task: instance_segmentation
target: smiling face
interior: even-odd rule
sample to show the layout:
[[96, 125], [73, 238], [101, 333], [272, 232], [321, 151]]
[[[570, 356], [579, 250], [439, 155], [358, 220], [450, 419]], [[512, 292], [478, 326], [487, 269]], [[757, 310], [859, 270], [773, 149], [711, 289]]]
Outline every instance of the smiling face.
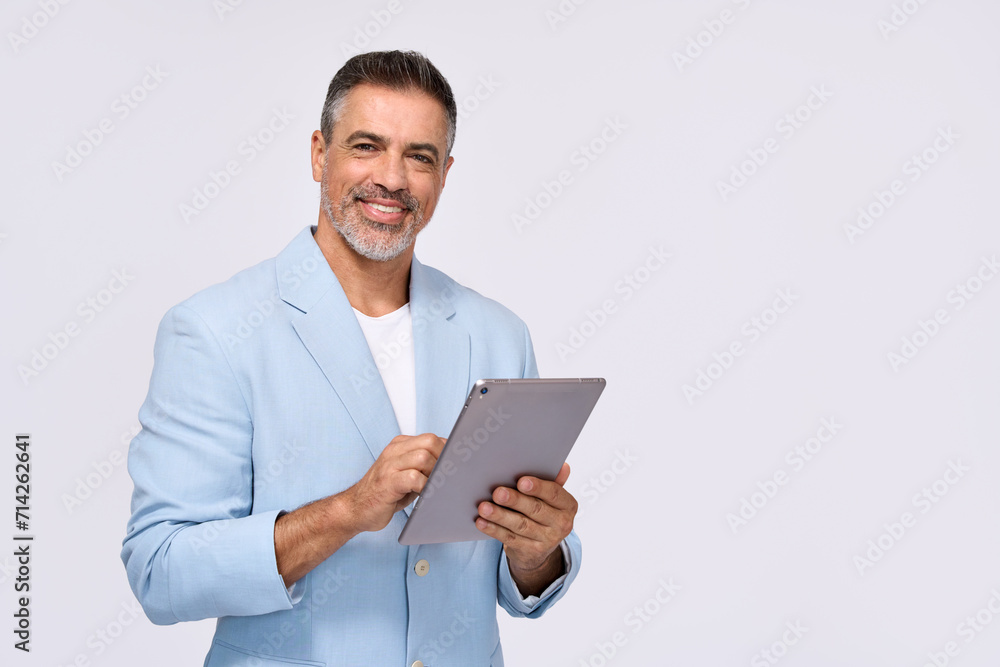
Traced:
[[354, 252], [370, 260], [385, 262], [396, 258], [411, 248], [417, 233], [430, 221], [454, 158], [446, 156], [448, 127], [443, 105], [421, 91], [397, 91], [361, 83], [346, 95], [340, 115], [334, 123], [329, 144], [325, 144], [319, 132], [314, 133], [312, 157], [314, 179], [321, 182], [321, 222], [330, 224]]

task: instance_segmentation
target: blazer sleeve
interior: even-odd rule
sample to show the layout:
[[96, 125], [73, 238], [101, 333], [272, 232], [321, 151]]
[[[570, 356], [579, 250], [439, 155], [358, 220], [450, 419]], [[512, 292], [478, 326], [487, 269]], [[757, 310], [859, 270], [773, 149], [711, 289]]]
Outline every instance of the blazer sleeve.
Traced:
[[[556, 580], [538, 598], [530, 597], [526, 599], [520, 593], [511, 576], [505, 552], [501, 550], [498, 572], [498, 603], [513, 617], [539, 618], [553, 604], [562, 597], [579, 572], [582, 558], [582, 545], [574, 530], [561, 544], [566, 566], [566, 573]], [[537, 365], [529, 332], [525, 325], [524, 330], [525, 360], [522, 376], [526, 378], [539, 378]]]
[[277, 570], [273, 539], [274, 523], [279, 511], [252, 514], [252, 424], [247, 403], [221, 345], [204, 320], [183, 303], [165, 314], [157, 333], [149, 392], [139, 414], [142, 430], [131, 442], [127, 465], [134, 484], [130, 517], [121, 555], [133, 591], [151, 622], [162, 624], [213, 617], [255, 615], [291, 608], [293, 602]]

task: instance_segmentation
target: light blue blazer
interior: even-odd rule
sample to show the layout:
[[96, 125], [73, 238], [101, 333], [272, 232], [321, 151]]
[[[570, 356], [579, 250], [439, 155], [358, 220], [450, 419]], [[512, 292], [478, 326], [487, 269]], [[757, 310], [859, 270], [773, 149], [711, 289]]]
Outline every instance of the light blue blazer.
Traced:
[[[216, 632], [206, 666], [341, 665], [455, 667], [503, 665], [496, 615], [497, 602], [513, 616], [538, 617], [561, 596], [580, 570], [581, 546], [575, 533], [563, 542], [570, 559], [569, 573], [535, 601], [522, 599], [513, 584], [500, 543], [495, 540], [405, 547], [396, 541], [407, 516], [399, 511], [384, 530], [359, 534], [289, 590], [277, 572], [272, 527], [279, 513], [346, 489], [362, 477], [399, 428], [367, 343], [341, 286], [306, 228], [278, 255], [192, 297], [167, 312], [157, 332], [150, 389], [139, 415], [143, 431], [132, 441], [127, 464], [135, 486], [122, 556], [132, 588], [150, 620], [159, 624], [218, 617]], [[473, 383], [480, 378], [538, 376], [526, 325], [507, 309], [413, 259], [411, 270], [410, 297], [416, 370], [417, 430], [447, 436]], [[423, 559], [430, 568], [418, 577], [414, 566]]]

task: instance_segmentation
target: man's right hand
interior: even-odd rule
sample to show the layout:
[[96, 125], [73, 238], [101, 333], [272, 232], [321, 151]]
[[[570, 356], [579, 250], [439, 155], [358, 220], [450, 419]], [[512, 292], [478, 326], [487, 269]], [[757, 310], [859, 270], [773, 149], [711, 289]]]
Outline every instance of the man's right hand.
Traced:
[[416, 436], [396, 436], [385, 448], [360, 481], [347, 490], [308, 504], [277, 518], [274, 531], [275, 553], [278, 570], [287, 586], [291, 586], [361, 531], [379, 531], [387, 526], [394, 514], [409, 505], [422, 490], [444, 446], [445, 439], [429, 433]]
[[415, 436], [400, 435], [393, 438], [361, 480], [343, 493], [350, 499], [357, 531], [378, 531], [386, 527], [394, 514], [409, 505], [422, 490], [441, 452], [446, 440], [433, 434], [427, 433]]

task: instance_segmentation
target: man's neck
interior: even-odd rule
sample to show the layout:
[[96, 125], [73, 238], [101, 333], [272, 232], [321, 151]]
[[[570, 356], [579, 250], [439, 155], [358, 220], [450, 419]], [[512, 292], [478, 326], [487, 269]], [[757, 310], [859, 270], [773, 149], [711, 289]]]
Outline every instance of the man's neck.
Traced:
[[412, 245], [397, 257], [387, 262], [374, 261], [360, 255], [352, 249], [326, 218], [321, 214], [314, 238], [341, 285], [352, 307], [368, 316], [377, 317], [396, 311], [409, 301], [409, 276], [413, 250]]

